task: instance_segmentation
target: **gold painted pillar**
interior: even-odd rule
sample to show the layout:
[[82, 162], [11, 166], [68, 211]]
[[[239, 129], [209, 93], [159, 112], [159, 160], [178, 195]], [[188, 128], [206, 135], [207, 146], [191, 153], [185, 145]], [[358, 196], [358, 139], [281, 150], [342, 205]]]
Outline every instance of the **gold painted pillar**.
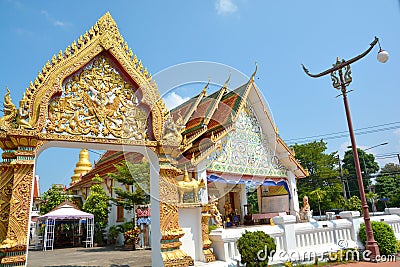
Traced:
[[179, 222], [178, 208], [177, 207], [178, 199], [177, 184], [176, 177], [180, 174], [180, 170], [172, 166], [167, 158], [160, 157], [160, 181], [159, 179], [160, 187], [160, 228], [162, 237], [161, 240], [161, 252], [163, 261], [165, 267], [186, 266], [194, 265], [194, 262], [192, 258], [180, 249], [182, 243], [179, 239], [184, 235], [184, 231], [181, 228]]
[[31, 146], [32, 144], [36, 144], [36, 140], [27, 140], [27, 138], [11, 138], [13, 142], [17, 147], [14, 152], [14, 156], [12, 160], [9, 164], [8, 173], [12, 173], [10, 180], [12, 179], [11, 195], [9, 202], [9, 209], [7, 231], [6, 238], [0, 245], [0, 250], [4, 256], [1, 260], [1, 266], [24, 266], [26, 261], [27, 239], [29, 228], [29, 224], [32, 184], [34, 164], [35, 154], [35, 146]]
[[210, 205], [204, 205], [202, 208], [202, 231], [203, 251], [206, 262], [211, 262], [216, 261], [216, 257], [213, 253], [210, 248], [212, 242], [209, 238], [209, 220], [211, 216], [209, 212], [210, 208]]
[[2, 156], [2, 161], [0, 164], [0, 243], [6, 239], [8, 226], [10, 206], [10, 202], [12, 190], [14, 173], [13, 165], [9, 164], [15, 159], [15, 147], [10, 140], [5, 139], [0, 141], [0, 146], [3, 151]]

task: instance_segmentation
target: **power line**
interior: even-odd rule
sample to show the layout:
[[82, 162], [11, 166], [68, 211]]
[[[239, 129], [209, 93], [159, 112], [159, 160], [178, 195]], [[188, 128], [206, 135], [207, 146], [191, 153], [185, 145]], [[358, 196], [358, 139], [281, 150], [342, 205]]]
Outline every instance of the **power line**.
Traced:
[[[295, 143], [296, 141], [301, 142], [305, 142], [310, 140], [323, 139], [327, 140], [332, 139], [342, 138], [348, 136], [348, 131], [341, 131], [339, 132], [329, 133], [310, 136], [297, 138], [286, 139], [285, 141], [291, 144]], [[388, 123], [377, 125], [370, 126], [357, 129], [354, 130], [355, 134], [358, 135], [368, 134], [373, 133], [396, 129], [400, 128], [400, 122], [391, 122], [389, 123]], [[385, 127], [388, 126], [390, 127]]]

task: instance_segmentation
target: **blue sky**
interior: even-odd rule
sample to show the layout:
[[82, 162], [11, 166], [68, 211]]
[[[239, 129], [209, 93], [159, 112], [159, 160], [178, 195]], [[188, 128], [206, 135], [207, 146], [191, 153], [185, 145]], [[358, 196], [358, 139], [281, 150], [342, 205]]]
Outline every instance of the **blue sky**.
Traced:
[[[313, 74], [331, 67], [337, 56], [346, 59], [352, 58], [368, 48], [375, 35], [379, 37], [383, 48], [390, 53], [390, 59], [385, 65], [376, 61], [377, 46], [367, 57], [352, 65], [353, 81], [349, 88], [355, 90], [348, 95], [355, 129], [391, 123], [386, 127], [369, 128], [376, 132], [357, 136], [358, 147], [365, 148], [385, 142], [389, 144], [368, 151], [377, 155], [400, 151], [400, 119], [399, 115], [400, 83], [400, 5], [398, 0], [375, 1], [363, 0], [344, 1], [264, 1], [234, 0], [200, 1], [24, 1], [0, 0], [0, 48], [2, 61], [0, 75], [0, 95], [4, 95], [8, 85], [14, 103], [18, 103], [24, 90], [37, 75], [46, 61], [59, 51], [64, 49], [92, 26], [108, 10], [117, 22], [121, 34], [151, 73], [157, 73], [177, 64], [195, 61], [208, 61], [226, 64], [249, 76], [254, 70], [254, 62], [258, 63], [256, 82], [268, 103], [281, 136], [284, 140], [345, 131], [347, 127], [342, 99], [336, 97], [339, 93], [331, 85], [330, 76], [314, 79], [307, 77], [301, 68], [301, 63], [305, 64]], [[38, 159], [37, 173], [41, 176], [42, 192], [52, 183], [69, 183], [78, 155], [78, 150], [52, 148], [43, 152]], [[328, 140], [328, 151], [344, 151], [349, 143], [349, 137], [345, 137]], [[202, 84], [190, 90], [177, 90], [171, 97], [178, 100], [195, 95], [201, 90]], [[212, 72], [201, 79], [221, 82]], [[396, 157], [378, 161], [382, 165], [388, 162], [397, 162]], [[229, 85], [234, 88], [237, 83], [233, 81]]]

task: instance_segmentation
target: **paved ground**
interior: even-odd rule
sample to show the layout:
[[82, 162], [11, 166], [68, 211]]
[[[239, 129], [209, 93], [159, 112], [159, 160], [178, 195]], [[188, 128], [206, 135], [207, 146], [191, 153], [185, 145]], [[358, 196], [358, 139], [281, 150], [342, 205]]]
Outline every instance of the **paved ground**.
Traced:
[[[84, 267], [151, 267], [151, 250], [146, 250], [126, 251], [114, 248], [112, 245], [108, 247], [82, 248], [71, 248], [55, 249], [52, 251], [29, 251], [27, 267]], [[361, 262], [336, 265], [334, 267], [400, 267], [400, 253], [395, 261], [375, 263]], [[214, 266], [219, 266], [218, 262], [211, 265]], [[208, 265], [200, 265], [204, 267]]]
[[112, 246], [104, 247], [84, 248], [80, 247], [76, 248], [65, 248], [55, 249], [52, 251], [29, 251], [27, 267], [68, 267], [72, 266], [99, 267], [147, 267], [151, 266], [151, 250], [145, 250], [127, 251], [116, 249]]

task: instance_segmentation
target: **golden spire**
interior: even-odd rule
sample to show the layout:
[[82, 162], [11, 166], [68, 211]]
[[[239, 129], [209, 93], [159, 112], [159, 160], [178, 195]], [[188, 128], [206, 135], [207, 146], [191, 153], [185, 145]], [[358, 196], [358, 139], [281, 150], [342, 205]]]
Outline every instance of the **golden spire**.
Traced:
[[186, 166], [185, 165], [185, 169], [183, 181], [186, 182], [190, 182], [190, 180], [187, 169], [186, 170]]
[[79, 160], [76, 164], [76, 166], [74, 170], [74, 174], [71, 178], [71, 185], [74, 184], [80, 180], [83, 175], [84, 175], [92, 169], [92, 165], [89, 158], [89, 153], [87, 149], [82, 149], [79, 154]]

